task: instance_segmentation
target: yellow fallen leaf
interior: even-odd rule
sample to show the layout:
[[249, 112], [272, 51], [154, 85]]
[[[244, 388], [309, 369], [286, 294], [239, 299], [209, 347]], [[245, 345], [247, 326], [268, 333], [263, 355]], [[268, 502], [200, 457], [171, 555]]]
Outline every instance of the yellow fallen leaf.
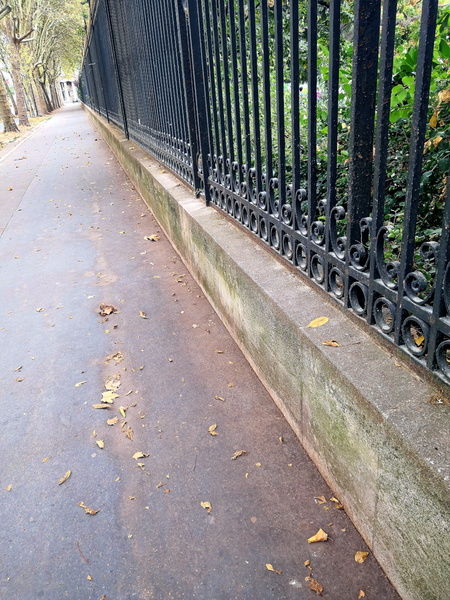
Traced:
[[83, 503], [85, 502], [81, 502], [77, 504], [84, 509], [86, 514], [93, 515], [97, 514], [100, 510], [101, 509], [95, 510], [93, 509], [88, 507]]
[[322, 593], [324, 589], [315, 579], [311, 578], [307, 578], [309, 581], [308, 587], [318, 595], [322, 595]]
[[215, 399], [219, 400], [223, 402], [225, 402], [225, 399], [222, 397], [216, 395], [215, 398]]
[[320, 317], [316, 319], [315, 319], [309, 323], [308, 327], [311, 328], [315, 328], [323, 325], [327, 323], [330, 320], [326, 317]]
[[266, 566], [267, 570], [274, 572], [278, 574], [281, 574], [282, 572], [281, 570], [277, 570], [273, 568], [273, 566], [269, 563], [267, 563]]
[[425, 339], [423, 335], [422, 336], [418, 335], [414, 336], [413, 337], [414, 341], [417, 346], [419, 347], [423, 344], [424, 340]]
[[334, 340], [328, 340], [324, 342], [323, 341], [322, 345], [334, 347], [339, 347], [339, 343]]
[[126, 415], [125, 408], [121, 406], [120, 408], [119, 406], [119, 411], [123, 418], [126, 418]]
[[129, 426], [127, 426], [127, 428], [125, 432], [126, 436], [130, 439], [131, 442], [133, 439], [134, 433], [131, 427]]
[[115, 353], [111, 355], [110, 355], [105, 359], [105, 363], [108, 364], [112, 361], [114, 360], [116, 364], [120, 363], [124, 358], [123, 353], [119, 351]]
[[46, 461], [50, 460], [51, 457], [47, 457], [43, 459], [42, 462], [43, 463], [48, 462]]
[[119, 397], [119, 395], [112, 391], [102, 392], [102, 397], [101, 402], [104, 402], [112, 404], [114, 400], [115, 399]]
[[218, 435], [216, 431], [215, 431], [217, 427], [217, 424], [212, 424], [208, 429], [208, 431], [211, 435], [216, 436]]
[[238, 450], [240, 451], [236, 451], [231, 458], [231, 460], [235, 460], [239, 457], [246, 453], [246, 451], [244, 450]]
[[163, 485], [163, 483], [161, 482], [159, 482], [156, 487], [158, 489], [162, 487]]
[[256, 467], [261, 467], [262, 465], [262, 463], [258, 462], [256, 463], [255, 464]]
[[307, 560], [304, 562], [304, 566], [309, 566], [310, 564], [310, 560]]
[[144, 319], [147, 319], [148, 317], [146, 313], [142, 311], [140, 311], [139, 314], [140, 317]]
[[105, 389], [109, 391], [117, 391], [121, 384], [120, 378], [120, 374], [108, 378], [105, 382]]
[[12, 490], [13, 485], [11, 484], [10, 484], [6, 487], [6, 491], [9, 492]]
[[87, 580], [92, 581], [93, 580], [91, 576], [89, 574], [87, 577]]
[[80, 382], [76, 384], [75, 383], [75, 387], [79, 387], [88, 382], [84, 381], [81, 381], [83, 382]]
[[283, 444], [284, 440], [282, 436], [281, 436], [278, 438], [281, 444], [282, 442]]
[[358, 596], [358, 600], [365, 597], [366, 596], [364, 591], [363, 590], [359, 590]]
[[225, 352], [222, 350], [215, 350], [215, 352], [219, 354], [223, 354]]
[[42, 308], [37, 308], [36, 311], [39, 312], [43, 312], [44, 309]]
[[129, 496], [129, 499], [132, 500], [136, 500], [136, 497], [132, 496]]
[[328, 538], [328, 534], [321, 529], [319, 529], [319, 531], [313, 536], [308, 539], [308, 543], [322, 542], [327, 540]]
[[112, 418], [107, 420], [107, 425], [111, 426], [115, 425], [119, 421], [118, 417], [114, 417]]
[[71, 470], [68, 470], [64, 476], [59, 480], [58, 485], [60, 485], [67, 481], [71, 475]]
[[145, 240], [150, 241], [158, 241], [159, 239], [159, 237], [157, 235], [153, 234], [154, 235], [146, 236], [144, 238]]
[[104, 449], [105, 445], [103, 440], [97, 440], [96, 442], [97, 446], [101, 449]]
[[364, 563], [367, 558], [369, 554], [369, 552], [367, 552], [357, 551], [355, 554], [354, 559], [357, 563], [361, 564]]
[[20, 382], [24, 381], [24, 378], [16, 378], [15, 380], [16, 382]]
[[149, 455], [142, 452], [136, 452], [133, 456], [134, 459], [136, 460], [150, 456]]
[[95, 404], [91, 406], [95, 409], [109, 409], [110, 407], [110, 405], [108, 404]]
[[211, 504], [208, 502], [201, 502], [201, 507], [205, 509], [206, 509], [208, 514], [211, 512], [212, 508]]
[[337, 498], [333, 497], [329, 499], [331, 500], [329, 501], [333, 502], [336, 509], [342, 509], [344, 508], [342, 504]]

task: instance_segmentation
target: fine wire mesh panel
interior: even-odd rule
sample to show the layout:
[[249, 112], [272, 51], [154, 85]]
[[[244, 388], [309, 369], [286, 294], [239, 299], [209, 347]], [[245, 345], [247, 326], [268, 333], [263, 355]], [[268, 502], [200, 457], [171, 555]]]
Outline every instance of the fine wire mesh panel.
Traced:
[[449, 220], [450, 202], [446, 178], [449, 170], [450, 96], [448, 62], [450, 50], [445, 38], [449, 23], [449, 6], [439, 7], [436, 0], [402, 6], [394, 0], [339, 1], [302, 3], [295, 0], [240, 1], [201, 0], [197, 3], [205, 85], [207, 140], [207, 189], [211, 202], [250, 231], [339, 302], [445, 381], [450, 381], [450, 279], [448, 230], [441, 225]]

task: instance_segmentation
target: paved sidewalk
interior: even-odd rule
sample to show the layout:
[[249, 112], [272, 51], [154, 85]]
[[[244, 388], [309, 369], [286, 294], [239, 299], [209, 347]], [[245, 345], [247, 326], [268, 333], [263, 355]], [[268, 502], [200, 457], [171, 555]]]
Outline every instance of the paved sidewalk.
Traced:
[[[335, 600], [390, 600], [399, 599], [371, 554], [362, 565], [354, 561], [355, 552], [368, 550], [325, 484], [264, 389], [85, 114], [78, 105], [65, 108], [12, 150], [0, 151], [0, 270], [1, 426], [0, 509], [4, 519], [0, 534], [0, 598], [15, 600], [123, 600], [140, 599], [257, 600], [312, 599], [323, 586], [323, 598]], [[117, 396], [108, 409], [93, 409], [101, 400], [109, 377]], [[306, 543], [320, 528], [329, 534], [328, 542]], [[118, 310], [107, 317], [98, 314], [102, 303]], [[80, 504], [100, 512], [88, 515]], [[57, 484], [70, 469], [71, 475], [63, 484]]]

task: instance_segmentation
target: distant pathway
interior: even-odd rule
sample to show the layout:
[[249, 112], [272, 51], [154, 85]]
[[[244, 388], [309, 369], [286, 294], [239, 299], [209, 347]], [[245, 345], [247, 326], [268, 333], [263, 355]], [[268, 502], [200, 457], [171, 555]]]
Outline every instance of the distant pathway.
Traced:
[[[136, 599], [261, 600], [310, 599], [318, 596], [309, 587], [323, 586], [323, 598], [338, 600], [391, 600], [398, 599], [371, 554], [363, 564], [355, 563], [354, 554], [367, 549], [304, 452], [277, 408], [243, 357], [79, 105], [64, 108], [13, 152], [0, 152], [0, 452], [2, 459], [0, 469], [0, 598], [11, 600], [127, 600]], [[331, 537], [327, 542], [306, 543], [321, 528]], [[100, 316], [102, 303], [117, 309], [115, 314]], [[92, 408], [104, 399], [114, 401], [104, 409]]]

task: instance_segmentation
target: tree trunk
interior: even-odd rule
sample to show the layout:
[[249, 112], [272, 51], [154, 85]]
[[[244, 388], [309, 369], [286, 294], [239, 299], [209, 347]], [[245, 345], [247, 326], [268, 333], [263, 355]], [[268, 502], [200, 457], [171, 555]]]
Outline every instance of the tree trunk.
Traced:
[[[17, 106], [15, 98], [10, 88], [7, 84], [5, 77], [2, 71], [0, 69], [0, 75], [3, 80], [4, 85], [8, 96], [11, 103], [12, 103], [13, 109], [14, 114], [17, 115]], [[10, 72], [9, 75], [11, 76]]]
[[0, 118], [3, 123], [4, 128], [4, 132], [18, 132], [19, 130], [16, 124], [8, 102], [6, 88], [3, 77], [0, 77]]
[[28, 118], [23, 87], [21, 80], [20, 65], [20, 45], [14, 42], [10, 44], [11, 57], [12, 77], [15, 90], [18, 110], [19, 124], [20, 125], [29, 127], [30, 125]]
[[48, 114], [47, 108], [45, 102], [39, 82], [33, 75], [32, 87], [35, 100], [38, 114], [39, 118], [47, 114]]

